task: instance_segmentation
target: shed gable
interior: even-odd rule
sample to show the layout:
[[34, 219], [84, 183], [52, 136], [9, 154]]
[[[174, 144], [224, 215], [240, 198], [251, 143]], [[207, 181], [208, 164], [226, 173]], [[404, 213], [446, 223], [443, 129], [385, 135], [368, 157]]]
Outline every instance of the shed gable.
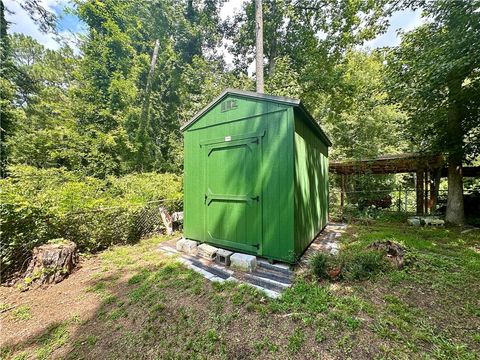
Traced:
[[330, 141], [319, 125], [313, 118], [298, 99], [269, 95], [261, 93], [231, 89], [227, 89], [218, 97], [198, 113], [188, 122], [181, 127], [181, 131], [189, 131], [217, 125], [255, 117], [259, 115], [271, 113], [293, 107], [295, 111], [302, 119], [324, 143], [328, 146], [332, 145]]
[[181, 129], [185, 131], [192, 131], [221, 124], [243, 120], [250, 118], [254, 118], [260, 115], [286, 109], [288, 106], [283, 104], [247, 97], [240, 96], [235, 94], [226, 93], [223, 97], [219, 99], [208, 108], [202, 110], [202, 113], [193, 119]]

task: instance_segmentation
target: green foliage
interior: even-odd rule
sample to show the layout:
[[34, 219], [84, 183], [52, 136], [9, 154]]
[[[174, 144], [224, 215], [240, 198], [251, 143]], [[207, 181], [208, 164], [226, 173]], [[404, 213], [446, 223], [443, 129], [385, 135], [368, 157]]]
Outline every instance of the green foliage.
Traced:
[[310, 265], [312, 272], [317, 278], [322, 279], [327, 279], [331, 278], [329, 271], [330, 270], [340, 267], [340, 263], [334, 256], [326, 254], [322, 252], [316, 252], [310, 260]]
[[32, 315], [31, 316], [31, 311], [30, 307], [25, 305], [21, 305], [12, 311], [12, 317], [17, 320], [27, 320], [31, 319]]
[[[134, 171], [158, 171], [180, 173], [183, 166], [182, 142], [179, 127], [189, 109], [200, 103], [185, 101], [196, 91], [192, 84], [202, 93], [208, 88], [216, 90], [209, 92], [204, 101], [210, 101], [210, 94], [228, 83], [233, 84], [231, 75], [220, 85], [217, 81], [212, 88], [208, 79], [191, 79], [183, 74], [201, 71], [193, 61], [216, 64], [215, 72], [205, 71], [207, 75], [215, 74], [221, 79], [226, 72], [223, 62], [205, 54], [219, 45], [222, 34], [219, 15], [219, 1], [176, 2], [161, 0], [153, 2], [108, 0], [104, 1], [74, 1], [72, 10], [87, 26], [87, 34], [80, 42], [81, 55], [75, 55], [70, 47], [64, 46], [57, 50], [48, 50], [31, 37], [19, 34], [7, 35], [7, 22], [2, 23], [2, 64], [6, 65], [1, 77], [2, 89], [2, 155], [8, 154], [8, 164], [25, 164], [43, 168], [60, 167], [103, 179], [109, 175], [119, 176]], [[161, 44], [155, 69], [151, 77], [151, 91], [145, 91], [155, 39]]]
[[331, 157], [339, 159], [350, 159], [371, 158], [379, 155], [396, 153], [408, 150], [406, 141], [402, 139], [402, 130], [401, 125], [405, 118], [405, 114], [398, 110], [397, 105], [389, 103], [385, 86], [386, 74], [381, 55], [375, 52], [369, 53], [358, 51], [348, 51], [341, 62], [332, 69], [332, 89], [327, 92], [329, 96], [314, 100], [320, 102], [322, 106], [314, 106], [314, 112], [318, 115], [333, 138], [335, 144]]
[[409, 114], [408, 121], [404, 122], [410, 140], [422, 150], [448, 153], [463, 156], [468, 160], [472, 160], [480, 154], [479, 141], [480, 78], [478, 70], [480, 63], [480, 15], [477, 1], [439, 1], [423, 3], [423, 15], [427, 20], [425, 24], [409, 32], [403, 33], [401, 45], [390, 50], [388, 58], [388, 76], [390, 92], [394, 98]]
[[299, 328], [297, 328], [289, 338], [288, 348], [290, 352], [294, 353], [298, 352], [305, 341], [306, 337], [304, 332]]
[[0, 197], [1, 230], [2, 240], [1, 259], [2, 269], [7, 273], [21, 265], [34, 247], [56, 238], [63, 238], [76, 242], [81, 251], [96, 251], [117, 244], [131, 243], [139, 239], [145, 229], [136, 222], [149, 208], [146, 202], [166, 199], [175, 199], [164, 204], [171, 210], [177, 210], [182, 198], [182, 185], [181, 178], [172, 174], [149, 174], [129, 175], [124, 178], [110, 178], [106, 180], [83, 176], [61, 169], [47, 169], [41, 170], [25, 166], [9, 167], [10, 177], [0, 181], [2, 190]]
[[275, 59], [275, 71], [268, 78], [266, 82], [266, 92], [270, 94], [295, 98], [300, 98], [302, 88], [300, 84], [299, 75], [292, 67], [292, 60], [287, 56], [286, 56]]
[[309, 264], [312, 272], [318, 279], [331, 279], [332, 277], [329, 271], [334, 270], [339, 270], [338, 277], [350, 280], [364, 280], [369, 278], [374, 275], [390, 269], [389, 263], [387, 261], [384, 254], [378, 251], [366, 250], [359, 251], [343, 251], [339, 257], [335, 257], [321, 252], [316, 253], [311, 259]]
[[389, 265], [384, 254], [378, 251], [368, 250], [353, 252], [347, 252], [342, 255], [342, 276], [349, 280], [365, 280], [376, 274], [380, 273], [388, 269]]

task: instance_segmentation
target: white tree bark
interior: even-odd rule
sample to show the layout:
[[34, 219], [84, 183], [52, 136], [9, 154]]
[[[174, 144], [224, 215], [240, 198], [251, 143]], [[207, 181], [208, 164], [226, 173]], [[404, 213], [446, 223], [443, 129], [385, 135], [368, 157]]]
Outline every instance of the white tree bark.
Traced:
[[255, 26], [256, 32], [256, 91], [260, 93], [264, 93], [263, 59], [264, 61], [263, 48], [263, 21], [262, 0], [256, 0], [256, 13], [255, 17], [256, 27]]

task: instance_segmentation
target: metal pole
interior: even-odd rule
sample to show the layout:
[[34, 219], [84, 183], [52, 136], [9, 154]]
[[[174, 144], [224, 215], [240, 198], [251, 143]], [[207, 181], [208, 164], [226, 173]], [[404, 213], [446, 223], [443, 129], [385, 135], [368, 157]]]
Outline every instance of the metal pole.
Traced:
[[405, 188], [405, 213], [408, 213], [408, 188]]

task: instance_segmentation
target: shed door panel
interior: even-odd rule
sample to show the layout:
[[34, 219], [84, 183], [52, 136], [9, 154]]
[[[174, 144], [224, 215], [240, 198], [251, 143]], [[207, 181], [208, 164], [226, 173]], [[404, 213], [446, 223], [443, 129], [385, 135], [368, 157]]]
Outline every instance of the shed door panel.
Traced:
[[225, 140], [218, 142], [214, 141], [206, 146], [206, 187], [205, 192], [206, 220], [205, 229], [208, 240], [224, 246], [257, 253], [261, 246], [261, 203], [259, 174], [261, 158], [261, 136], [245, 135], [230, 136]]

